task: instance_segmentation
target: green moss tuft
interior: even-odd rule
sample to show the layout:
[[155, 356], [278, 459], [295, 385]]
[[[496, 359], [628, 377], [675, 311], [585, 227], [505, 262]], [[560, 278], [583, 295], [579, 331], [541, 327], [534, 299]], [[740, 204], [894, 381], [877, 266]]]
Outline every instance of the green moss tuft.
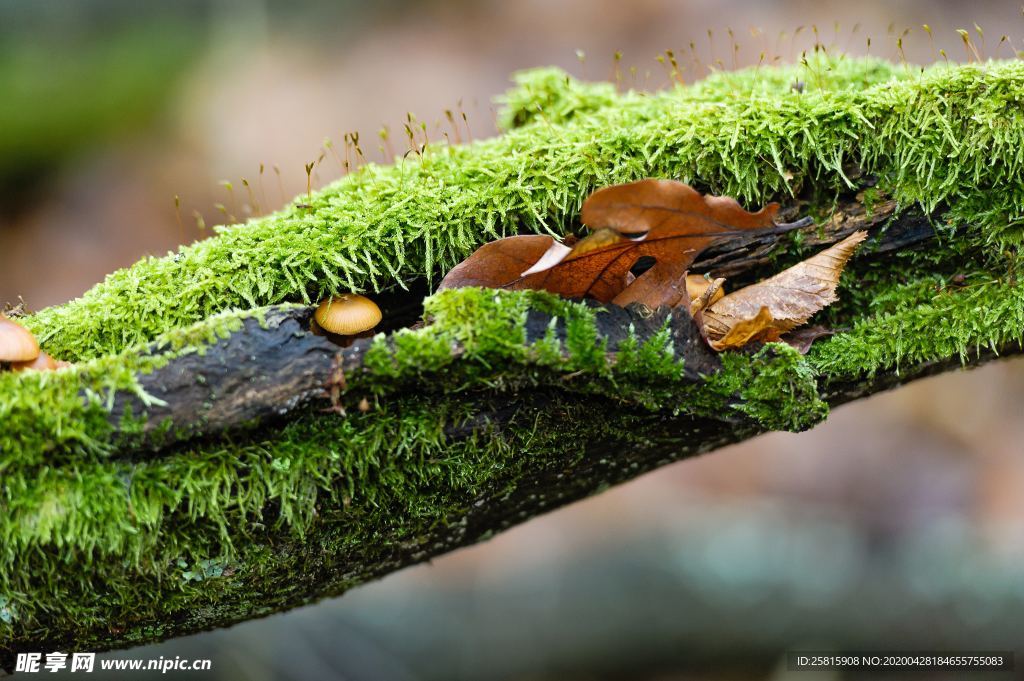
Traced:
[[999, 279], [993, 273], [979, 272], [962, 286], [949, 286], [940, 278], [928, 278], [908, 284], [896, 285], [878, 295], [876, 307], [880, 311], [856, 319], [851, 330], [815, 347], [812, 356], [813, 364], [819, 372], [836, 381], [874, 374], [881, 370], [953, 358], [964, 360], [985, 350], [998, 351], [1024, 342], [1024, 288], [1021, 284]]
[[783, 343], [775, 343], [767, 346], [748, 361], [740, 361], [740, 355], [732, 354], [725, 355], [723, 370], [712, 378], [734, 388], [740, 399], [735, 408], [753, 419], [767, 430], [803, 431], [826, 419], [829, 412], [828, 406], [819, 395], [816, 372], [795, 349]]
[[508, 131], [536, 121], [542, 121], [548, 124], [562, 124], [581, 116], [592, 114], [601, 109], [617, 103], [618, 99], [614, 85], [608, 83], [586, 84], [579, 82], [558, 68], [541, 68], [515, 73], [512, 78], [516, 87], [496, 100], [502, 106], [498, 123], [501, 130]]
[[[0, 476], [9, 476], [17, 467], [61, 464], [69, 459], [105, 457], [112, 447], [113, 429], [107, 418], [115, 395], [118, 391], [136, 394], [145, 403], [159, 402], [141, 389], [137, 377], [165, 365], [172, 359], [186, 354], [203, 353], [206, 346], [240, 329], [245, 318], [262, 316], [262, 310], [224, 312], [186, 328], [168, 331], [150, 345], [127, 350], [117, 355], [92, 359], [57, 372], [0, 372], [0, 423], [6, 424], [0, 431]], [[129, 416], [122, 425], [121, 437], [130, 436], [132, 429]]]
[[[683, 359], [675, 357], [668, 321], [659, 333], [642, 342], [633, 334], [612, 354], [598, 335], [594, 317], [601, 312], [585, 304], [534, 291], [513, 292], [468, 288], [443, 291], [425, 300], [425, 316], [430, 323], [421, 329], [401, 331], [390, 337], [379, 336], [365, 357], [365, 372], [348, 378], [354, 400], [364, 393], [383, 395], [437, 391], [450, 395], [487, 388], [513, 392], [530, 388], [599, 396], [614, 403], [709, 418], [727, 419], [746, 416], [765, 429], [804, 429], [826, 417], [828, 409], [818, 397], [814, 373], [801, 355], [787, 347], [773, 347], [753, 357], [735, 353], [724, 355], [726, 370], [708, 377], [706, 383], [695, 385], [685, 377]], [[546, 336], [529, 344], [526, 338], [527, 314], [532, 310], [554, 316]], [[565, 341], [559, 341], [554, 332], [557, 324], [565, 327]]]

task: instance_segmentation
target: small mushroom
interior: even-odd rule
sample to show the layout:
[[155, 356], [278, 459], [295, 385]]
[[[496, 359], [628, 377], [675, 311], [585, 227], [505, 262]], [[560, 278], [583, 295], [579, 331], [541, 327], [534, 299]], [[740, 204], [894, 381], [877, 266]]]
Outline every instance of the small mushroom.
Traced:
[[378, 306], [371, 300], [361, 295], [355, 294], [344, 294], [337, 296], [333, 296], [321, 302], [314, 314], [315, 323], [326, 332], [343, 336], [351, 336], [371, 330], [382, 320], [382, 314]]
[[70, 366], [70, 363], [60, 360], [56, 360], [44, 352], [40, 351], [39, 355], [34, 360], [19, 362], [11, 362], [11, 369], [16, 372], [28, 370], [43, 371], [53, 371]]
[[35, 338], [29, 331], [19, 324], [0, 314], [0, 362], [10, 362], [14, 363], [34, 361], [40, 354], [39, 346]]

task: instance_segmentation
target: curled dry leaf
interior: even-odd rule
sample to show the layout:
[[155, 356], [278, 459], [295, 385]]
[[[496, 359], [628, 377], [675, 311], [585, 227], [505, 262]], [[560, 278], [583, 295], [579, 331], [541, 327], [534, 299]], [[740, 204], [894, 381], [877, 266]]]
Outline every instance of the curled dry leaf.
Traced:
[[728, 329], [723, 337], [716, 341], [709, 340], [709, 344], [717, 351], [742, 347], [752, 342], [759, 341], [766, 342], [778, 340], [780, 334], [774, 326], [775, 320], [767, 306], [762, 306], [753, 317], [738, 320]]
[[700, 275], [688, 274], [686, 278], [687, 293], [689, 298], [691, 315], [695, 315], [709, 305], [719, 300], [725, 295], [723, 287], [725, 279], [719, 278], [712, 280]]
[[[569, 246], [546, 236], [515, 236], [485, 244], [446, 276], [439, 288], [478, 286], [512, 289], [542, 289], [569, 298], [590, 298], [619, 305], [639, 302], [652, 308], [689, 302], [686, 289], [686, 271], [702, 250], [722, 239], [756, 233], [781, 233], [805, 224], [775, 225], [774, 218], [779, 205], [769, 204], [757, 212], [747, 212], [733, 198], [705, 196], [680, 181], [650, 179], [604, 188], [595, 192], [584, 202], [581, 219], [594, 232]], [[644, 273], [634, 278], [629, 273], [638, 260], [649, 256], [655, 263]]]
[[465, 260], [450, 271], [439, 284], [439, 289], [475, 286], [489, 288], [513, 288], [512, 283], [520, 279], [522, 273], [534, 265], [553, 244], [559, 245], [551, 237], [542, 235], [525, 235], [508, 237], [484, 244]]
[[720, 350], [737, 348], [754, 341], [769, 342], [779, 340], [783, 334], [807, 322], [812, 315], [837, 300], [835, 291], [846, 263], [866, 236], [866, 232], [858, 231], [826, 250], [772, 277], [729, 294], [701, 311], [701, 321], [705, 335], [712, 348]]

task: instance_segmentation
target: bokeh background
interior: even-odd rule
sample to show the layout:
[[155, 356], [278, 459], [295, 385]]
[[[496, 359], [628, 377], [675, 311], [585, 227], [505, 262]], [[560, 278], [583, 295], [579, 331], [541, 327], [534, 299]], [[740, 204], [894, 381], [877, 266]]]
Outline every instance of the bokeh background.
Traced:
[[[212, 658], [214, 671], [202, 678], [402, 680], [493, 679], [537, 680], [856, 679], [857, 674], [788, 673], [783, 652], [792, 649], [1012, 649], [1021, 647], [1024, 611], [1024, 364], [1015, 360], [932, 379], [837, 410], [826, 424], [802, 435], [774, 434], [672, 466], [526, 524], [489, 541], [299, 611], [112, 656]], [[839, 50], [919, 63], [967, 58], [957, 28], [968, 30], [983, 57], [1012, 58], [1024, 47], [1024, 17], [1019, 3], [837, 1], [657, 0], [432, 0], [425, 1], [195, 0], [151, 4], [125, 0], [0, 0], [0, 304], [23, 301], [31, 310], [72, 299], [114, 269], [210, 235], [208, 226], [274, 210], [306, 187], [304, 166], [355, 130], [372, 160], [384, 158], [375, 145], [382, 125], [396, 131], [411, 113], [438, 138], [450, 131], [443, 112], [464, 110], [473, 138], [495, 135], [493, 99], [507, 88], [509, 73], [532, 66], [557, 65], [587, 80], [613, 78], [618, 50], [622, 85], [655, 90], [670, 86], [670, 74], [655, 58], [669, 48], [680, 54], [686, 81], [720, 68], [794, 60], [817, 41]], [[328, 152], [312, 179], [318, 186], [338, 177], [342, 168]]]

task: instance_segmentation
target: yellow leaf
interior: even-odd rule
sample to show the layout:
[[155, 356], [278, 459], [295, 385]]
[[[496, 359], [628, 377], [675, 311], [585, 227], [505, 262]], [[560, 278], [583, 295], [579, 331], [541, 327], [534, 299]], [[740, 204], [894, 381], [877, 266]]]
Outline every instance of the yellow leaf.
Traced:
[[756, 315], [749, 319], [740, 320], [728, 330], [724, 337], [716, 341], [708, 341], [712, 348], [717, 351], [739, 348], [752, 342], [769, 342], [779, 340], [780, 333], [774, 326], [774, 320], [767, 306], [762, 306]]

